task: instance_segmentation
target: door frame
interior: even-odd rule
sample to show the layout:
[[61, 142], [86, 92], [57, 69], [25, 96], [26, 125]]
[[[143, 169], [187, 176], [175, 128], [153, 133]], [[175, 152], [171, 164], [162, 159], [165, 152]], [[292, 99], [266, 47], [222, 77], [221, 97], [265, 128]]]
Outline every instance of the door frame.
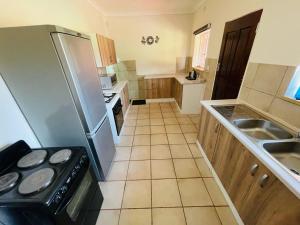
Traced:
[[[226, 36], [225, 34], [229, 32], [237, 29], [237, 26], [241, 28], [246, 27], [249, 23], [249, 19], [252, 20], [253, 24], [255, 24], [254, 27], [255, 31], [248, 40], [252, 42], [251, 49], [247, 52], [249, 52], [247, 56], [246, 54], [245, 65], [245, 71], [246, 69], [253, 45], [257, 30], [258, 25], [263, 11], [263, 9], [259, 10], [255, 11], [233, 20], [226, 22], [225, 25], [223, 33], [222, 42], [219, 55], [214, 83], [212, 94], [212, 99], [214, 99], [216, 94], [216, 82], [220, 72], [220, 67], [223, 66], [219, 63], [223, 61], [224, 54], [224, 50], [226, 46]], [[239, 89], [239, 91], [244, 77], [244, 74], [243, 74], [241, 82]]]

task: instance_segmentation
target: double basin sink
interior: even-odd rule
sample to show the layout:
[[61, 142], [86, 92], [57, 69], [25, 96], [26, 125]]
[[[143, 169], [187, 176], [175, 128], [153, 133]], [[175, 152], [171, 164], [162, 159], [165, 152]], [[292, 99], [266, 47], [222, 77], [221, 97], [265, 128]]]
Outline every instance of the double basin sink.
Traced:
[[[224, 117], [228, 117], [226, 118], [243, 133], [246, 135], [254, 142], [265, 151], [266, 151], [279, 161], [280, 163], [294, 174], [300, 176], [300, 141], [299, 137], [276, 123], [265, 119], [261, 116], [255, 113], [249, 108], [245, 106], [241, 105], [234, 112], [234, 106], [232, 112], [228, 114], [228, 110]], [[218, 106], [213, 107], [222, 114], [222, 110], [218, 110], [217, 108], [227, 106]], [[249, 114], [246, 112], [249, 111]]]

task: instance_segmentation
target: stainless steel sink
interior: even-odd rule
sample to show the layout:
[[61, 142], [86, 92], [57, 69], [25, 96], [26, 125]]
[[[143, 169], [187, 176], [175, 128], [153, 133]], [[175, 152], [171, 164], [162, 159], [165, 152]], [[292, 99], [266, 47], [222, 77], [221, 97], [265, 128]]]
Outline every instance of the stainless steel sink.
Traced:
[[237, 127], [243, 132], [249, 136], [250, 136], [256, 139], [265, 140], [273, 140], [286, 139], [290, 139], [294, 136], [287, 131], [270, 121], [261, 119], [238, 119], [233, 121], [233, 124]]
[[263, 144], [263, 148], [268, 152], [286, 167], [291, 170], [294, 174], [300, 175], [300, 142], [292, 141], [290, 142], [277, 142], [267, 143]]

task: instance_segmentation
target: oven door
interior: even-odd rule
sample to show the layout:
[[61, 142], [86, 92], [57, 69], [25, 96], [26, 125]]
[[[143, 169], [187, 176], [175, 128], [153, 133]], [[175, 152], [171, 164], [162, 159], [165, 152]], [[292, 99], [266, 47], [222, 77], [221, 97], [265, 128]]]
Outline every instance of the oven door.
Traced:
[[103, 197], [100, 190], [99, 186], [96, 180], [91, 168], [85, 173], [85, 174], [82, 180], [70, 199], [57, 216], [56, 220], [58, 225], [68, 224], [77, 225], [84, 224], [86, 225], [95, 224], [103, 201]]
[[115, 122], [118, 136], [120, 135], [120, 132], [123, 125], [124, 120], [123, 117], [122, 106], [120, 98], [116, 103], [112, 110], [113, 112]]

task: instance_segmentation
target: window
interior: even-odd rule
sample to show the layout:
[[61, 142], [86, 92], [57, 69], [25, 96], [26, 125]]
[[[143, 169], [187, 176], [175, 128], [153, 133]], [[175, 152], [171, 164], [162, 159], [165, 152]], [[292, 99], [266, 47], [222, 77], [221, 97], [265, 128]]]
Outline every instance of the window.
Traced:
[[298, 100], [300, 100], [300, 66], [298, 66], [290, 83], [285, 93], [285, 96], [291, 99]]
[[206, 68], [205, 67], [205, 61], [206, 61], [208, 45], [210, 33], [210, 24], [208, 24], [194, 32], [195, 37], [194, 38], [194, 48], [193, 57], [192, 66], [195, 67], [202, 69]]

